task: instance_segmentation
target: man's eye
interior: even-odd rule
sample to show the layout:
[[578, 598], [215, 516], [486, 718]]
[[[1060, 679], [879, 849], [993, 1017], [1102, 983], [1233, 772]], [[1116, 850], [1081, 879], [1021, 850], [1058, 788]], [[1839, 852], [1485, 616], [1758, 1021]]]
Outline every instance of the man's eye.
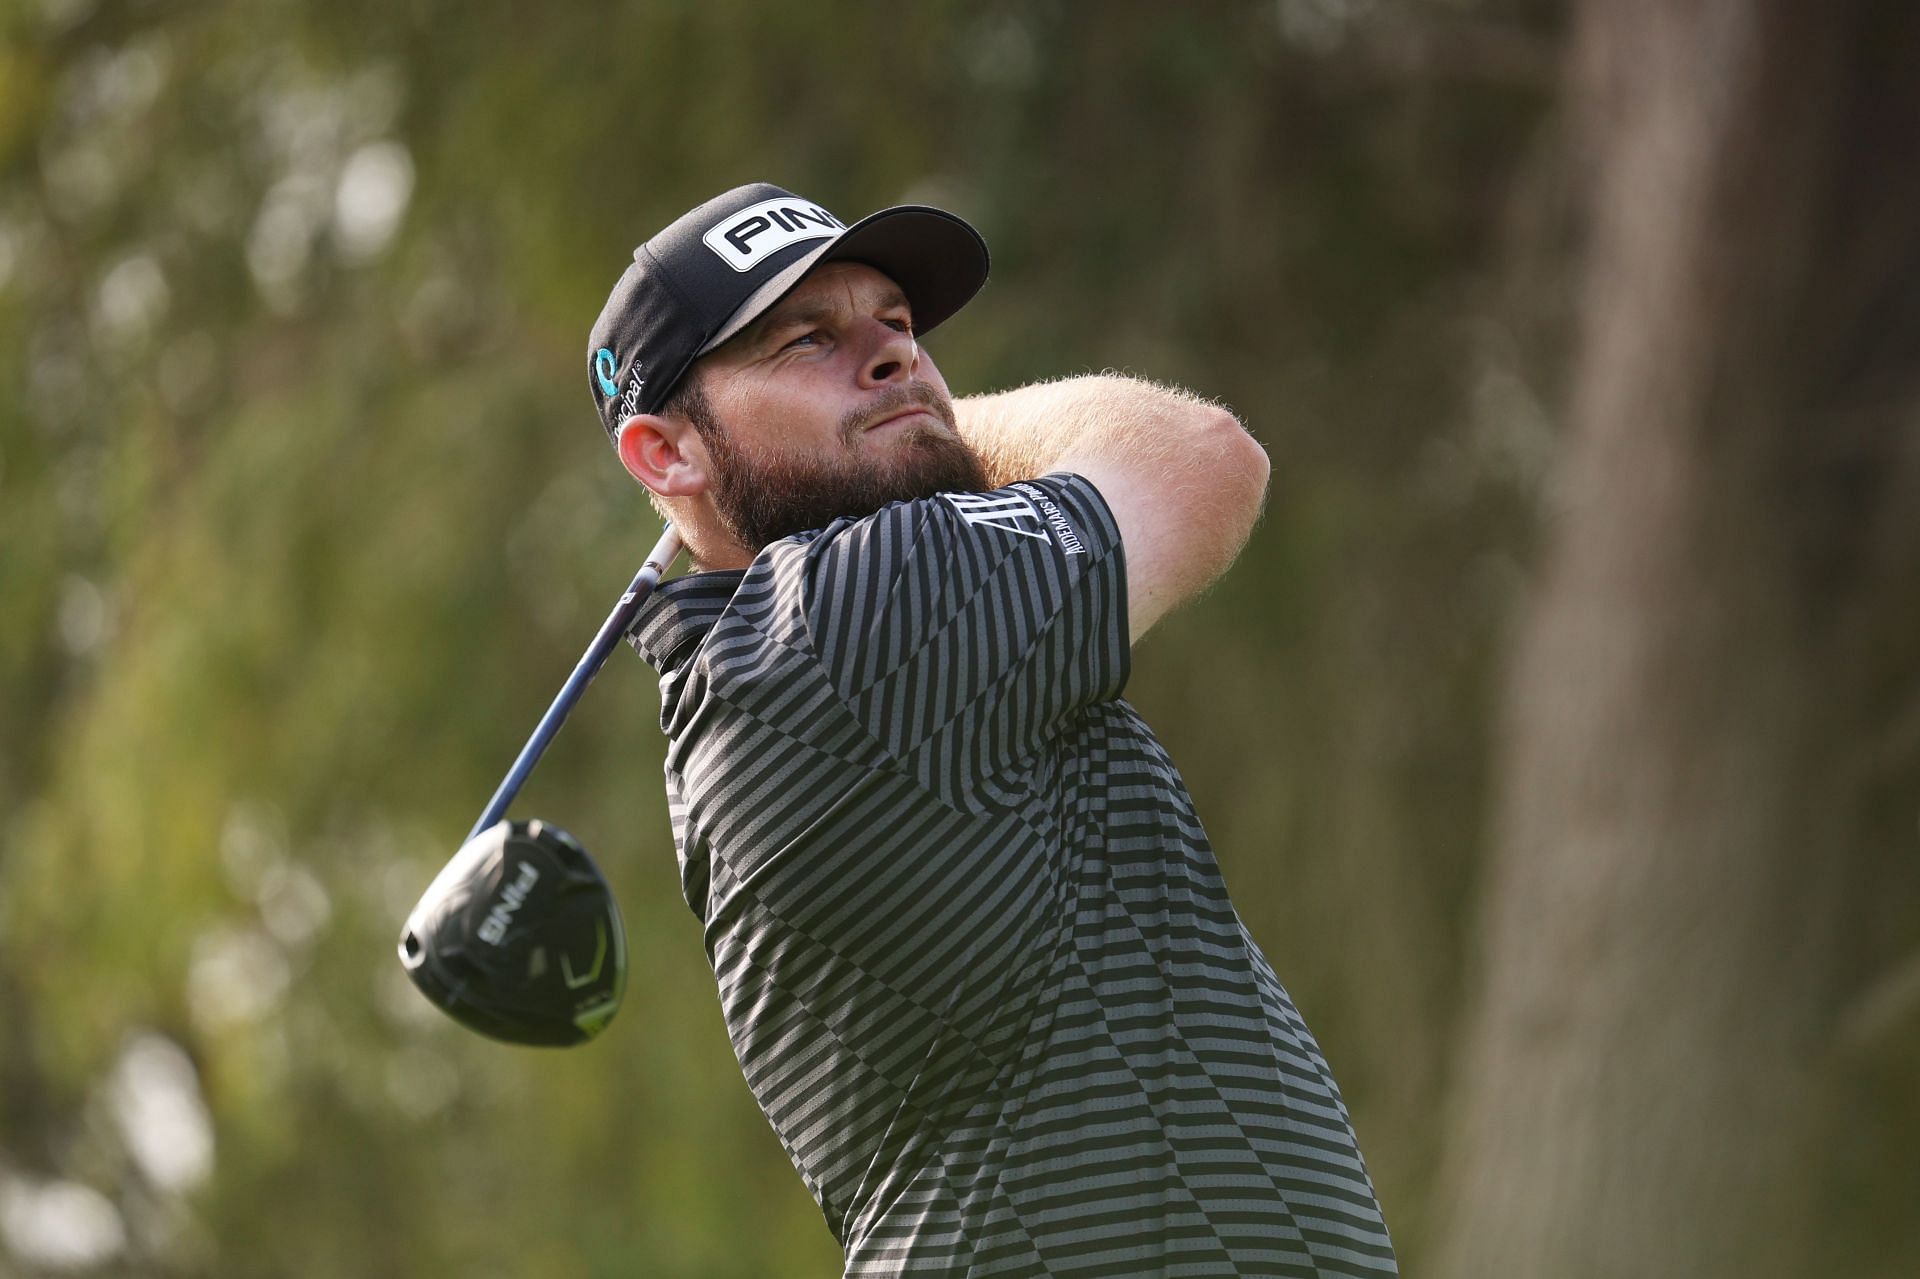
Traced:
[[806, 344], [812, 344], [819, 340], [820, 334], [818, 330], [810, 330], [796, 336], [786, 343], [785, 347], [790, 348]]
[[901, 318], [895, 318], [882, 321], [888, 326], [902, 333], [912, 333], [911, 319]]

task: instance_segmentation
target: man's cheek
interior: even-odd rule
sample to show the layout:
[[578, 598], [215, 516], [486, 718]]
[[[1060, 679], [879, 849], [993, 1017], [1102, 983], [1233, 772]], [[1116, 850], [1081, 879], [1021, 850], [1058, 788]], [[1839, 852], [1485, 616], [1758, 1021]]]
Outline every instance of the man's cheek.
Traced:
[[926, 348], [916, 344], [914, 373], [917, 379], [937, 389], [943, 399], [951, 399], [950, 391], [943, 377]]

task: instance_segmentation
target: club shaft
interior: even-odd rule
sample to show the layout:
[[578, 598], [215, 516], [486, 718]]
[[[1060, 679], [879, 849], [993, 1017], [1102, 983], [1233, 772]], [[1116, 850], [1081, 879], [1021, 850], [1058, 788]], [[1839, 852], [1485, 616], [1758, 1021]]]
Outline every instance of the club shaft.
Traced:
[[681, 541], [676, 529], [669, 523], [646, 560], [510, 768], [467, 838], [468, 842], [502, 818], [573, 707], [631, 625], [637, 613], [681, 549]]

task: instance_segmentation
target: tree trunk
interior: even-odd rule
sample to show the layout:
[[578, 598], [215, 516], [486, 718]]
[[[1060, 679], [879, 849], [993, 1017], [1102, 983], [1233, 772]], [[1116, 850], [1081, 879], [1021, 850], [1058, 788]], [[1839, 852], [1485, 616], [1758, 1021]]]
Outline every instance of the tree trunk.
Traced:
[[1913, 924], [1911, 909], [1882, 900], [1914, 858], [1913, 811], [1883, 802], [1915, 752], [1894, 730], [1900, 698], [1913, 700], [1920, 583], [1915, 374], [1920, 288], [1920, 26], [1903, 0], [1585, 0], [1576, 33], [1572, 89], [1583, 155], [1589, 157], [1587, 275], [1563, 452], [1551, 487], [1542, 572], [1520, 636], [1503, 728], [1499, 822], [1484, 908], [1485, 972], [1458, 1066], [1441, 1187], [1440, 1272], [1453, 1278], [1838, 1274], [1835, 1235], [1832, 1172], [1858, 1118], [1836, 1035], [1870, 970]]

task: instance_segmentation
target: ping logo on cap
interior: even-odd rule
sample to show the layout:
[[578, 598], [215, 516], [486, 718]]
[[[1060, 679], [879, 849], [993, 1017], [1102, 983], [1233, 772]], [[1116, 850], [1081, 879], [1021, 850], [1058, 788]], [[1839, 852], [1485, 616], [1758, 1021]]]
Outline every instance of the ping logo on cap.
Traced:
[[704, 233], [703, 242], [735, 271], [746, 272], [776, 250], [801, 240], [836, 237], [846, 226], [821, 207], [789, 196], [761, 202], [733, 213]]

